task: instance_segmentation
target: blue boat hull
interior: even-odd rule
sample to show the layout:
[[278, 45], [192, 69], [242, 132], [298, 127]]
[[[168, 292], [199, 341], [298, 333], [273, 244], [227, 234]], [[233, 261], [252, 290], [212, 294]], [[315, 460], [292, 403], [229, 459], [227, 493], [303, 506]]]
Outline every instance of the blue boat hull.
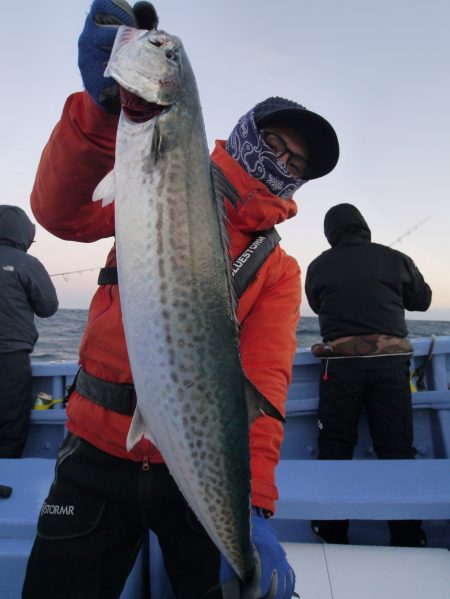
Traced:
[[[299, 350], [295, 358], [292, 383], [288, 395], [285, 434], [277, 476], [280, 497], [273, 523], [282, 542], [317, 543], [309, 528], [309, 519], [349, 518], [353, 520], [350, 537], [351, 544], [383, 546], [389, 543], [385, 520], [420, 518], [424, 520], [430, 547], [450, 548], [450, 337], [437, 337], [432, 358], [426, 369], [426, 390], [413, 393], [415, 447], [418, 451], [417, 460], [376, 461], [364, 414], [361, 418], [358, 444], [355, 453], [355, 460], [348, 462], [316, 461], [316, 418], [320, 364], [307, 350]], [[0, 582], [1, 596], [10, 599], [19, 597], [28, 555], [34, 538], [39, 510], [53, 477], [54, 460], [65, 434], [65, 410], [56, 406], [51, 410], [35, 410], [32, 414], [32, 426], [23, 459], [17, 460], [0, 460], [0, 484], [10, 485], [14, 491], [9, 499], [0, 499]], [[156, 538], [150, 532], [122, 595], [122, 599], [149, 599], [149, 588], [157, 599], [173, 599], [166, 579]], [[77, 362], [34, 362], [33, 367], [33, 393], [45, 392], [61, 399], [77, 372]], [[430, 346], [430, 338], [414, 340], [413, 369], [423, 364]]]

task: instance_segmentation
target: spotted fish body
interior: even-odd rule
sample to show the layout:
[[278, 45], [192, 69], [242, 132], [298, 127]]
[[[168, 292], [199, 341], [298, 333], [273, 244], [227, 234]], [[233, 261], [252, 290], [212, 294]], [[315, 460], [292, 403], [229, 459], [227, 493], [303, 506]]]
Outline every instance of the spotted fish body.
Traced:
[[[183, 495], [212, 539], [242, 580], [247, 579], [255, 566], [250, 526], [249, 395], [253, 392], [243, 373], [239, 356], [235, 315], [233, 305], [220, 206], [216, 202], [211, 181], [209, 156], [196, 82], [180, 39], [161, 31], [151, 32], [120, 28], [107, 70], [122, 86], [147, 101], [168, 107], [161, 114], [144, 123], [131, 122], [122, 112], [118, 126], [114, 174], [115, 222], [119, 287], [127, 346], [137, 397], [137, 406], [127, 440], [129, 449], [144, 435], [156, 444]], [[96, 195], [105, 198], [101, 183]]]

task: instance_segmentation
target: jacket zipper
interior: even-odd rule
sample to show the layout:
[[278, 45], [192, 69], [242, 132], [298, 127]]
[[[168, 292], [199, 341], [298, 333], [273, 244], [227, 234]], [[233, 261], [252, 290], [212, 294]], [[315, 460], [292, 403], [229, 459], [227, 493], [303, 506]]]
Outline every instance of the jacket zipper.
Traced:
[[147, 456], [144, 456], [143, 458], [142, 465], [142, 469], [143, 471], [147, 471], [150, 469], [149, 464], [149, 460]]

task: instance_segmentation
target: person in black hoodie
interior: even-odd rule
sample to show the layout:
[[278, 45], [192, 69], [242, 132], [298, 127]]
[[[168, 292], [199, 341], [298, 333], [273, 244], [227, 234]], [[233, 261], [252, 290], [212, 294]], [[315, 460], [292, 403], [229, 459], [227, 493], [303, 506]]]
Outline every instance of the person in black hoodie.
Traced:
[[[305, 283], [305, 291], [311, 308], [318, 316], [323, 343], [314, 345], [310, 350], [324, 362], [319, 388], [318, 437], [319, 459], [352, 459], [357, 439], [357, 430], [360, 411], [365, 406], [375, 454], [381, 459], [414, 459], [412, 411], [409, 365], [409, 357], [414, 349], [406, 338], [408, 331], [405, 320], [405, 310], [426, 311], [431, 303], [432, 291], [414, 263], [407, 255], [383, 245], [371, 242], [371, 232], [364, 218], [355, 206], [344, 203], [332, 207], [324, 218], [324, 231], [331, 248], [316, 258], [308, 268]], [[392, 546], [426, 546], [426, 537], [420, 521], [388, 521]], [[312, 530], [324, 541], [332, 543], [348, 543], [348, 520], [334, 521], [312, 521]]]
[[35, 314], [41, 317], [50, 317], [58, 310], [58, 301], [55, 289], [49, 276], [42, 264], [34, 257], [26, 254], [35, 237], [35, 226], [20, 207], [8, 205], [0, 205], [0, 458], [17, 458], [21, 456], [27, 439], [31, 408], [33, 404], [31, 384], [32, 379], [30, 355], [34, 348], [38, 335], [34, 321]]

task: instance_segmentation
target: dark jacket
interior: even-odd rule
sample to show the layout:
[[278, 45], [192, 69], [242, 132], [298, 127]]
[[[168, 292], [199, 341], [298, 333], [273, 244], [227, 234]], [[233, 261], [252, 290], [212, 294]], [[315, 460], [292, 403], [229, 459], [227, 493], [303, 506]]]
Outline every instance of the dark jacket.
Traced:
[[48, 317], [54, 314], [58, 307], [58, 301], [55, 289], [49, 276], [42, 264], [34, 257], [27, 254], [28, 249], [33, 241], [35, 233], [35, 226], [20, 207], [6, 205], [0, 205], [0, 353], [8, 353], [21, 350], [32, 351], [39, 335], [34, 324], [34, 314], [43, 317]]
[[432, 293], [413, 261], [407, 255], [383, 245], [371, 242], [371, 232], [361, 213], [352, 204], [340, 204], [327, 211], [324, 223], [325, 234], [332, 247], [316, 258], [308, 268], [305, 284], [305, 291], [312, 310], [319, 315], [320, 329], [324, 341], [330, 341], [345, 336], [375, 333], [404, 337], [408, 334], [404, 311], [426, 311], [430, 305]]

